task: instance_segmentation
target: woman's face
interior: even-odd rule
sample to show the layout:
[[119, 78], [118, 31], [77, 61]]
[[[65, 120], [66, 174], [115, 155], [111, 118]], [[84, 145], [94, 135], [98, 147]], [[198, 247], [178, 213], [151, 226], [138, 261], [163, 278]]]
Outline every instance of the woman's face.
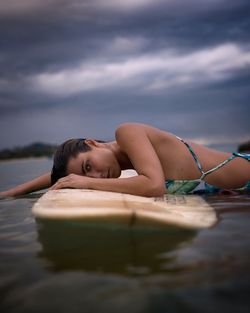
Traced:
[[67, 170], [67, 174], [74, 174], [86, 176], [96, 178], [118, 178], [121, 173], [121, 168], [113, 151], [109, 149], [103, 145], [97, 146], [91, 146], [91, 150], [86, 152], [81, 152], [75, 157], [70, 158], [68, 163]]

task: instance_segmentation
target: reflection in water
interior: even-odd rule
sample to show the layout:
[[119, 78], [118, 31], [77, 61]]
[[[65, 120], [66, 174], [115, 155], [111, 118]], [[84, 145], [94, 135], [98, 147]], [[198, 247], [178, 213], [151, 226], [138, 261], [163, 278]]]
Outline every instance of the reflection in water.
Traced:
[[[133, 274], [144, 274], [162, 271], [160, 255], [175, 250], [180, 244], [188, 241], [194, 237], [196, 233], [195, 231], [177, 229], [172, 227], [161, 229], [154, 228], [132, 227], [114, 225], [86, 223], [81, 222], [49, 221], [37, 221], [38, 239], [42, 245], [42, 251], [39, 252], [39, 256], [50, 261], [51, 265], [49, 269], [53, 271], [74, 270], [94, 271]], [[164, 258], [164, 265], [166, 265], [166, 258]]]
[[218, 215], [221, 215], [227, 213], [234, 213], [245, 212], [249, 212], [250, 206], [250, 194], [245, 193], [247, 194], [235, 194], [226, 196], [218, 195], [211, 195], [206, 198], [206, 200], [216, 211]]

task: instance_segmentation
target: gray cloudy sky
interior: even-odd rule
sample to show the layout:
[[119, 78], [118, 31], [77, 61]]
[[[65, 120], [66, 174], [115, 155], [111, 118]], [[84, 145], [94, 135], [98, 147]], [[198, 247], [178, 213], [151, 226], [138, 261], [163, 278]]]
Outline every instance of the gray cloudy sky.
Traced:
[[225, 142], [230, 143], [240, 142], [250, 138], [250, 108], [249, 104], [250, 92], [250, 4], [249, 0], [82, 0], [0, 0], [0, 148], [22, 145], [37, 141], [58, 143], [70, 137], [91, 137], [108, 140], [113, 138], [114, 130], [119, 123], [130, 121], [148, 123], [204, 144]]

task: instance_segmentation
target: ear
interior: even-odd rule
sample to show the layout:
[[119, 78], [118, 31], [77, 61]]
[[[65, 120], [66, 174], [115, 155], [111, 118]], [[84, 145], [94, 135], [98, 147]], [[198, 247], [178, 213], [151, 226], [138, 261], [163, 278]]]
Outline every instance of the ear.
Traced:
[[85, 142], [86, 144], [92, 147], [99, 147], [102, 145], [100, 143], [95, 140], [91, 139], [86, 139]]

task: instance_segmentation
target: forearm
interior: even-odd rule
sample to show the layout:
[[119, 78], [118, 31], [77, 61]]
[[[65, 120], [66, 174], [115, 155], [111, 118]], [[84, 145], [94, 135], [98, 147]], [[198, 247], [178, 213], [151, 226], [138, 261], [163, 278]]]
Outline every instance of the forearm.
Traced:
[[32, 180], [25, 183], [19, 185], [6, 191], [0, 193], [1, 196], [16, 196], [26, 194], [31, 192], [36, 191], [47, 188], [51, 186], [51, 173], [49, 172]]
[[154, 197], [155, 196], [161, 196], [165, 193], [165, 188], [164, 184], [160, 185], [158, 183], [154, 184], [150, 179], [143, 175], [139, 175], [134, 177], [114, 179], [88, 178], [88, 188], [91, 189], [108, 191], [124, 193], [142, 196]]

